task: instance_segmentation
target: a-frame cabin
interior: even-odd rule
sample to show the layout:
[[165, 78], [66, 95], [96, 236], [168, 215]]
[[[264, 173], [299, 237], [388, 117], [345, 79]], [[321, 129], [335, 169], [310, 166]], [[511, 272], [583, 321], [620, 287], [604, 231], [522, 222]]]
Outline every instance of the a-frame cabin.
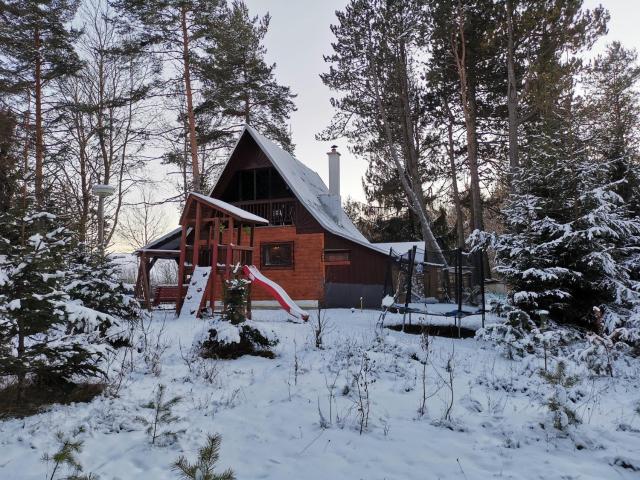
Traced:
[[[268, 226], [255, 226], [253, 264], [271, 279], [282, 286], [293, 300], [303, 307], [314, 307], [319, 304], [326, 307], [379, 307], [382, 298], [388, 259], [386, 249], [372, 244], [360, 233], [342, 209], [339, 194], [339, 154], [334, 148], [328, 153], [330, 184], [328, 189], [318, 174], [252, 128], [246, 125], [209, 197], [223, 201], [268, 220]], [[182, 230], [178, 229], [140, 249], [146, 256], [153, 256], [153, 251], [177, 250]], [[251, 292], [253, 305], [271, 304], [272, 300], [268, 293], [254, 287]]]

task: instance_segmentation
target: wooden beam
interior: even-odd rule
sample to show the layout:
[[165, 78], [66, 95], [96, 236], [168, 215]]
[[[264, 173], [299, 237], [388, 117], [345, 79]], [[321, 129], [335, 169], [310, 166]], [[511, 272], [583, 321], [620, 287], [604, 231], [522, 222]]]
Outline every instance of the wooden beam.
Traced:
[[187, 225], [183, 225], [182, 229], [180, 247], [179, 271], [178, 274], [178, 295], [176, 301], [176, 315], [179, 315], [182, 305], [183, 298], [185, 294], [184, 290], [183, 292], [184, 275], [186, 256]]
[[217, 275], [218, 247], [219, 240], [220, 230], [219, 226], [220, 222], [218, 218], [216, 218], [211, 229], [210, 241], [211, 251], [211, 280], [210, 295], [209, 300], [212, 313], [215, 311], [215, 282]]
[[233, 237], [234, 221], [233, 217], [229, 217], [228, 221], [228, 225], [229, 233], [228, 232], [229, 241], [227, 247], [225, 265], [225, 280], [230, 280], [231, 270], [232, 255]]
[[201, 203], [196, 201], [196, 220], [194, 236], [194, 245], [192, 265], [195, 267], [198, 266], [199, 260], [200, 243], [201, 227]]
[[148, 275], [148, 260], [146, 255], [142, 255], [141, 261], [143, 262], [142, 269], [142, 276], [143, 274], [142, 284], [144, 299], [146, 306], [147, 310], [151, 311], [151, 302], [150, 295], [151, 297], [150, 289], [150, 285]]

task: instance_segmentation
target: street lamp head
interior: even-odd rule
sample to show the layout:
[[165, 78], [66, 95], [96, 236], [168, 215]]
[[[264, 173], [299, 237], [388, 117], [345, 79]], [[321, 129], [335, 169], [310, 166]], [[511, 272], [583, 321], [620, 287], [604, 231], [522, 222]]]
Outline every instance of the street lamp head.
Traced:
[[112, 195], [115, 191], [115, 187], [110, 185], [102, 184], [96, 184], [92, 186], [92, 190], [93, 194], [99, 197], [106, 197]]

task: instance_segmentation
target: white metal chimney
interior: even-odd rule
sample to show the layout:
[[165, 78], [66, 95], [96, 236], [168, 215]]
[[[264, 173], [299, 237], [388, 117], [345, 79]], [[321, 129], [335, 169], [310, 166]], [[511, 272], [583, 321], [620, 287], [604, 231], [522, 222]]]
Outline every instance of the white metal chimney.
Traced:
[[340, 196], [340, 154], [337, 150], [337, 145], [332, 145], [331, 150], [327, 154], [328, 158], [329, 174], [329, 192], [331, 195]]
[[340, 223], [342, 219], [342, 212], [340, 192], [340, 154], [337, 150], [337, 146], [333, 145], [330, 152], [327, 153], [329, 170], [329, 180], [328, 193], [320, 195], [320, 199], [328, 212], [336, 222]]

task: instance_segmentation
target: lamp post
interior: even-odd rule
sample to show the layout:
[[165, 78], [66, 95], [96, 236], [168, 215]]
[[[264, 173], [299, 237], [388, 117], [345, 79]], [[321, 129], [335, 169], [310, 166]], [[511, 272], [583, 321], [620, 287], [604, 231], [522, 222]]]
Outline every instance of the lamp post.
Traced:
[[104, 254], [104, 199], [111, 195], [115, 192], [115, 187], [105, 184], [97, 184], [92, 186], [92, 191], [94, 195], [98, 196], [98, 242], [101, 253]]

